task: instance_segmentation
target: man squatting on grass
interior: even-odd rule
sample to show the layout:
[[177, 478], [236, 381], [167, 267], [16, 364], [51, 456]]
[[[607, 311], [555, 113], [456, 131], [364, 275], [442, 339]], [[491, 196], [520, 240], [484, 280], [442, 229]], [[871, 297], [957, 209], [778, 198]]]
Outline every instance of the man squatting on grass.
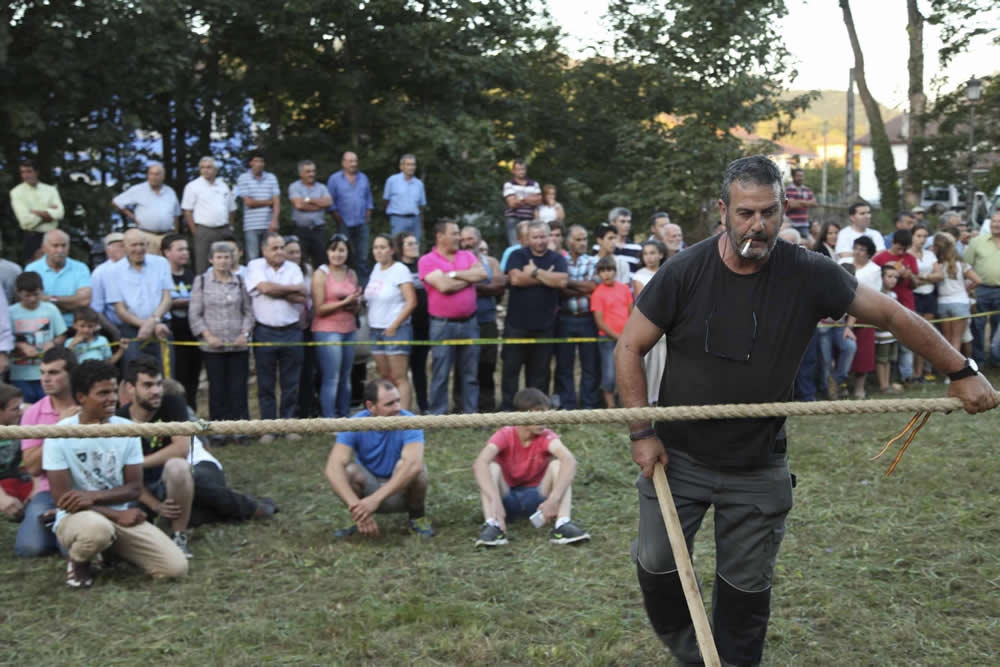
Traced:
[[[47, 438], [44, 446], [42, 466], [47, 475], [58, 511], [54, 528], [59, 541], [68, 552], [67, 584], [73, 587], [87, 587], [93, 584], [92, 560], [106, 549], [155, 577], [181, 577], [188, 572], [188, 561], [181, 549], [168, 536], [146, 520], [145, 512], [128, 504], [138, 500], [143, 489], [143, 456], [140, 438], [135, 436], [95, 438]], [[74, 396], [81, 408], [79, 413], [60, 421], [60, 425], [130, 422], [114, 415], [117, 398], [117, 370], [106, 362], [91, 360], [83, 363], [72, 372], [71, 383]]]
[[[554, 432], [541, 425], [503, 427], [491, 437], [474, 462], [473, 469], [480, 493], [485, 521], [475, 546], [496, 546], [506, 544], [506, 519], [529, 517], [538, 510], [542, 513], [544, 523], [555, 521], [549, 540], [560, 545], [591, 539], [589, 535], [573, 524], [570, 518], [572, 493], [571, 486], [576, 468], [575, 458]], [[514, 411], [542, 411], [550, 408], [549, 398], [537, 388], [524, 388], [513, 397]]]
[[[660, 385], [658, 405], [686, 405], [790, 401], [797, 368], [819, 320], [827, 316], [837, 319], [845, 312], [894, 334], [901, 342], [951, 377], [949, 396], [960, 398], [967, 412], [977, 413], [997, 406], [991, 384], [924, 319], [875, 290], [862, 285], [826, 257], [778, 240], [777, 232], [787, 205], [780, 172], [770, 160], [756, 156], [733, 161], [725, 171], [719, 208], [726, 232], [695, 245], [666, 264], [642, 291], [618, 343], [615, 356], [619, 391], [625, 408], [649, 405], [642, 357], [665, 333], [670, 363]], [[761, 661], [770, 609], [771, 583], [786, 516], [792, 505], [792, 487], [787, 461], [784, 417], [659, 423], [631, 422], [632, 457], [642, 470], [637, 482], [640, 520], [638, 537], [632, 547], [639, 583], [653, 629], [679, 662], [702, 664], [696, 639], [651, 479], [656, 462], [665, 466], [689, 551], [708, 506], [714, 505], [717, 566], [712, 605], [715, 640], [724, 665], [755, 665]]]
[[[324, 472], [333, 490], [348, 507], [355, 524], [336, 532], [336, 537], [349, 537], [359, 532], [363, 535], [377, 535], [379, 531], [374, 515], [378, 513], [393, 513], [408, 512], [411, 530], [422, 537], [429, 538], [435, 535], [430, 522], [425, 515], [425, 501], [428, 485], [427, 470], [423, 460], [424, 438], [422, 429], [403, 430], [340, 432], [328, 458]], [[364, 390], [365, 408], [351, 418], [413, 416], [411, 412], [401, 409], [399, 391], [390, 380], [378, 379], [367, 383]]]

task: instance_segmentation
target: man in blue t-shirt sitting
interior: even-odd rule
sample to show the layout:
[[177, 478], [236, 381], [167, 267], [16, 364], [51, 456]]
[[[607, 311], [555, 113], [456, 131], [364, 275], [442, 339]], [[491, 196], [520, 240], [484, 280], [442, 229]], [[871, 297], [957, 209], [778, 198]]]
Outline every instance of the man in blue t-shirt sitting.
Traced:
[[[434, 534], [430, 521], [425, 517], [425, 501], [429, 478], [423, 460], [424, 439], [422, 430], [369, 431], [340, 433], [328, 458], [324, 472], [334, 491], [348, 507], [355, 524], [336, 532], [336, 537], [348, 537], [359, 532], [364, 535], [377, 535], [379, 531], [374, 514], [408, 512], [411, 530], [422, 537], [429, 538]], [[389, 380], [381, 379], [369, 382], [364, 388], [365, 409], [352, 418], [402, 416], [412, 416], [411, 412], [401, 409], [399, 392]]]

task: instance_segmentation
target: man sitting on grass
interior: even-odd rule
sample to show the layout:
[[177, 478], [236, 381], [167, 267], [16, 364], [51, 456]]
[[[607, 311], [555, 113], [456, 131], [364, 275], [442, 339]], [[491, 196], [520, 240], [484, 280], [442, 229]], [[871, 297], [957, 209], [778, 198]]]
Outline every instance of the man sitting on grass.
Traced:
[[[147, 514], [161, 516], [169, 521], [173, 540], [187, 558], [191, 558], [187, 532], [190, 522], [194, 497], [194, 481], [187, 459], [190, 448], [190, 436], [156, 436], [142, 439], [144, 487], [140, 497], [140, 505]], [[187, 421], [186, 405], [183, 401], [163, 400], [163, 378], [157, 359], [144, 355], [127, 362], [125, 380], [133, 400], [118, 409], [117, 416], [139, 423]]]
[[[506, 544], [506, 518], [528, 517], [537, 511], [541, 512], [544, 523], [556, 521], [550, 533], [550, 541], [557, 544], [568, 544], [591, 539], [589, 535], [570, 521], [571, 485], [576, 469], [576, 459], [554, 432], [541, 425], [503, 427], [491, 437], [476, 459], [473, 469], [479, 487], [485, 522], [475, 546], [496, 546]], [[537, 388], [524, 388], [513, 397], [514, 411], [543, 411], [550, 407], [549, 398]]]
[[[60, 542], [69, 554], [66, 581], [71, 588], [88, 587], [94, 583], [91, 562], [106, 549], [155, 577], [181, 577], [188, 572], [188, 564], [184, 554], [165, 534], [147, 522], [145, 512], [127, 505], [139, 498], [143, 485], [142, 471], [143, 457], [140, 438], [133, 436], [94, 438], [46, 438], [43, 450], [43, 466], [51, 486], [51, 491], [59, 511], [56, 517], [55, 532]], [[60, 420], [59, 425], [113, 423], [128, 424], [128, 420], [114, 416], [117, 394], [117, 371], [108, 362], [89, 360], [74, 370], [71, 379], [73, 395], [81, 407], [79, 414]]]
[[[325, 475], [334, 491], [349, 508], [355, 525], [336, 531], [336, 537], [348, 537], [359, 532], [364, 535], [377, 535], [379, 531], [374, 515], [378, 513], [396, 513], [407, 511], [411, 530], [426, 539], [435, 535], [430, 522], [425, 516], [425, 501], [429, 478], [423, 460], [424, 439], [422, 430], [389, 430], [339, 433], [325, 468]], [[364, 391], [365, 409], [351, 418], [413, 416], [411, 412], [401, 409], [399, 390], [389, 380], [379, 379], [367, 383]]]

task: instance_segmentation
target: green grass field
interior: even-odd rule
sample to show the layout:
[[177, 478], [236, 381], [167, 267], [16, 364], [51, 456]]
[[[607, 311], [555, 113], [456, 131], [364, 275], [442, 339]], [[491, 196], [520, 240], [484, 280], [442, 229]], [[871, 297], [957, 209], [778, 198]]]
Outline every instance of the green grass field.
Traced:
[[[383, 537], [337, 543], [332, 531], [349, 523], [349, 516], [321, 475], [330, 439], [218, 450], [232, 487], [277, 499], [283, 510], [272, 523], [200, 527], [193, 532], [191, 576], [180, 582], [152, 582], [125, 565], [103, 574], [91, 590], [69, 590], [63, 583], [65, 562], [57, 558], [27, 561], [13, 557], [14, 523], [0, 524], [2, 586], [0, 664], [85, 665], [137, 664], [206, 665], [298, 664], [433, 665], [530, 664], [621, 665], [664, 664], [667, 655], [648, 627], [628, 551], [638, 523], [632, 484], [636, 473], [622, 427], [568, 427], [559, 433], [579, 459], [574, 515], [594, 537], [582, 546], [555, 546], [526, 522], [514, 524], [510, 545], [489, 551], [472, 548], [482, 518], [470, 463], [489, 432], [472, 429], [427, 432], [427, 459], [432, 481], [428, 510], [439, 535], [428, 542], [407, 534], [405, 517], [382, 518]], [[799, 418], [789, 423], [791, 462], [800, 483], [779, 560], [765, 665], [1000, 665], [1000, 528], [996, 500], [1000, 495], [1000, 462], [995, 456], [998, 415], [933, 415], [891, 478], [883, 477], [889, 460], [867, 461], [909, 418], [904, 415]], [[710, 520], [700, 533], [694, 561], [707, 594], [714, 575]], [[907, 393], [940, 396], [946, 388], [939, 384]]]

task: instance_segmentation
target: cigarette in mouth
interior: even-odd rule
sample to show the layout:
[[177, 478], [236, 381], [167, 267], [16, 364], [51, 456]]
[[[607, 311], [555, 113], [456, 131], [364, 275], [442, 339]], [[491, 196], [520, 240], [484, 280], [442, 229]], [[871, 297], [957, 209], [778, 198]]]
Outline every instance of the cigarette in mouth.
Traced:
[[747, 254], [751, 244], [751, 240], [747, 240], [747, 241], [742, 250], [741, 251], [741, 256], [745, 257], [749, 256]]

